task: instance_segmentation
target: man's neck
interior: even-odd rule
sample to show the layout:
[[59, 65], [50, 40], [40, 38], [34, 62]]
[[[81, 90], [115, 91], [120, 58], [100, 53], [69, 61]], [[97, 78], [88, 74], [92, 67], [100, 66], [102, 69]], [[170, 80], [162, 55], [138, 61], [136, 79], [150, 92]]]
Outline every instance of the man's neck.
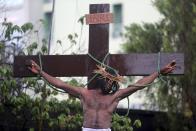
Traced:
[[93, 89], [89, 90], [93, 92], [93, 93], [103, 95], [102, 90], [99, 88], [95, 89]]

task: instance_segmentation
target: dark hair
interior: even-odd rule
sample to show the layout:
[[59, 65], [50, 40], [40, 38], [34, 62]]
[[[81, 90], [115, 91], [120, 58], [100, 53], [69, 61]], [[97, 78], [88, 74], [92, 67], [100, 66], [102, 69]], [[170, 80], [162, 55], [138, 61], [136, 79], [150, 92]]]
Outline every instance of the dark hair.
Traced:
[[[108, 80], [110, 79], [106, 78], [103, 78], [102, 75], [98, 74], [95, 79], [96, 80], [95, 84], [95, 88], [101, 88], [102, 92], [105, 94], [112, 94], [116, 92], [119, 88], [119, 86], [118, 82], [114, 81], [112, 81], [112, 82], [109, 86], [108, 88]], [[106, 72], [107, 72], [114, 76], [117, 76], [117, 72], [111, 69], [106, 68]]]

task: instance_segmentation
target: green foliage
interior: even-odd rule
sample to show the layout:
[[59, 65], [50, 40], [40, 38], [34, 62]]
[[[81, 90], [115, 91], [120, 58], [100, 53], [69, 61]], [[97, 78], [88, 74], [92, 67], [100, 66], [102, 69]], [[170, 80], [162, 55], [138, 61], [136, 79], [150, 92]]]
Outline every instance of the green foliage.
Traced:
[[[160, 110], [168, 111], [169, 121], [169, 130], [173, 131], [196, 130], [194, 123], [195, 123], [194, 117], [196, 114], [196, 99], [195, 95], [196, 89], [196, 82], [195, 78], [196, 74], [196, 43], [196, 38], [195, 40], [196, 32], [196, 16], [195, 18], [196, 10], [196, 4], [194, 0], [188, 0], [190, 1], [182, 0], [154, 0], [154, 5], [164, 17], [160, 22], [154, 24], [144, 23], [143, 25], [133, 24], [126, 28], [125, 36], [126, 40], [124, 48], [126, 52], [147, 52], [152, 53], [160, 51], [167, 52], [183, 52], [185, 55], [185, 75], [177, 78], [172, 77], [168, 77], [168, 84], [166, 85], [161, 84], [155, 86], [159, 86], [158, 90], [155, 94], [153, 88], [149, 88], [147, 94], [152, 94], [148, 96], [150, 98], [149, 102], [153, 108], [153, 104], [154, 105], [158, 106]], [[175, 113], [180, 113], [181, 117], [177, 117]]]
[[79, 18], [78, 22], [82, 24], [80, 25], [84, 25], [84, 22], [85, 16], [83, 16]]
[[59, 120], [59, 124], [61, 128], [63, 127], [64, 128], [71, 131], [79, 129], [81, 126], [82, 128], [82, 122], [83, 118], [81, 114], [75, 114], [74, 116], [70, 115], [67, 116], [63, 115], [61, 117], [61, 114], [58, 118]]
[[48, 104], [49, 104], [49, 112], [52, 113], [56, 114], [55, 116], [51, 116], [51, 117], [48, 123], [49, 127], [53, 128], [56, 127], [60, 127], [60, 129], [65, 130], [76, 130], [81, 128], [83, 119], [82, 114], [82, 110], [79, 102], [75, 100], [70, 100], [72, 99], [65, 100], [60, 102], [56, 99], [51, 99]]
[[[61, 102], [53, 98], [53, 96], [58, 94], [57, 92], [48, 88], [46, 84], [38, 78], [26, 78], [20, 79], [12, 77], [12, 66], [6, 64], [9, 57], [2, 57], [1, 52], [4, 52], [5, 48], [11, 47], [9, 51], [15, 51], [16, 54], [12, 54], [13, 56], [18, 54], [17, 48], [14, 46], [17, 44], [11, 44], [15, 38], [20, 38], [19, 44], [29, 45], [23, 48], [26, 49], [26, 53], [26, 54], [31, 55], [39, 53], [43, 54], [47, 54], [47, 40], [42, 38], [42, 44], [37, 40], [32, 40], [35, 42], [30, 43], [29, 38], [26, 42], [26, 36], [33, 30], [33, 26], [31, 23], [27, 23], [21, 26], [14, 25], [10, 22], [4, 22], [2, 26], [3, 30], [5, 30], [1, 38], [0, 45], [0, 52], [1, 58], [3, 64], [0, 65], [0, 110], [0, 114], [8, 124], [15, 122], [16, 125], [24, 125], [20, 128], [25, 128], [28, 122], [36, 121], [35, 128], [41, 131], [43, 127], [43, 123], [47, 122], [50, 127], [55, 129], [62, 128], [62, 130], [67, 129], [80, 129], [81, 127], [82, 119], [81, 115], [82, 111], [80, 104], [77, 100], [73, 99], [69, 99]], [[64, 122], [73, 124], [68, 127], [63, 127]], [[76, 80], [71, 80], [71, 84], [78, 84]], [[17, 32], [19, 36], [13, 33]], [[62, 116], [65, 116], [65, 119], [62, 119]], [[30, 128], [29, 130], [34, 130], [34, 128]], [[25, 51], [23, 51], [23, 56], [25, 53]], [[78, 36], [74, 35], [74, 38]], [[51, 124], [52, 122], [57, 124]]]
[[47, 54], [48, 51], [47, 46], [47, 40], [46, 39], [42, 39], [42, 45], [41, 50], [42, 54]]
[[1, 41], [0, 43], [0, 51], [2, 51], [2, 49], [6, 48], [5, 47], [3, 43]]
[[148, 24], [146, 23], [142, 26], [141, 26], [137, 24], [133, 24], [125, 28], [126, 30], [126, 31], [125, 35], [124, 35], [126, 39], [126, 43], [124, 43], [124, 47], [125, 51], [134, 52], [140, 52], [148, 53], [153, 51], [155, 52], [159, 52], [161, 50], [162, 40], [162, 34], [160, 30], [158, 25]]
[[141, 126], [141, 121], [139, 120], [135, 120], [133, 124], [132, 123], [130, 118], [125, 116], [121, 116], [115, 113], [112, 117], [112, 130], [117, 131], [133, 131], [133, 126], [137, 127], [135, 128], [140, 128]]
[[34, 128], [30, 128], [29, 131], [34, 131]]
[[25, 24], [21, 26], [22, 31], [25, 33], [30, 30], [33, 30], [33, 24], [31, 23], [25, 23]]
[[68, 39], [69, 39], [71, 44], [76, 44], [77, 43], [76, 40], [78, 37], [78, 36], [75, 32], [74, 34], [70, 34], [68, 35]]
[[141, 121], [137, 119], [138, 120], [135, 120], [133, 125], [137, 127], [138, 128], [140, 128], [142, 125]]
[[37, 49], [38, 45], [36, 42], [33, 42], [32, 44], [27, 47], [27, 49], [28, 55], [32, 55], [34, 50]]
[[13, 34], [16, 32], [23, 33], [21, 32], [26, 33], [28, 31], [32, 30], [33, 29], [33, 25], [31, 23], [27, 23], [23, 25], [20, 27], [17, 25], [13, 25], [13, 23], [5, 21], [2, 23], [2, 25], [5, 29], [4, 38], [8, 40], [11, 40]]

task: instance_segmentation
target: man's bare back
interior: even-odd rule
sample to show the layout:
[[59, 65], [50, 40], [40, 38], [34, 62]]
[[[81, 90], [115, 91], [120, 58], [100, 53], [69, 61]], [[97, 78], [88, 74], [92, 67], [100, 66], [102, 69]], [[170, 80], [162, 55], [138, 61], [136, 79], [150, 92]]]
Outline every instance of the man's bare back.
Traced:
[[81, 98], [81, 102], [83, 107], [83, 111], [84, 117], [83, 127], [88, 128], [101, 129], [105, 128], [110, 128], [111, 126], [112, 114], [115, 109], [117, 106], [119, 101], [115, 96], [115, 95], [110, 94], [106, 95], [102, 94], [101, 90], [98, 89], [94, 90], [88, 90], [88, 89], [84, 91], [84, 95]]

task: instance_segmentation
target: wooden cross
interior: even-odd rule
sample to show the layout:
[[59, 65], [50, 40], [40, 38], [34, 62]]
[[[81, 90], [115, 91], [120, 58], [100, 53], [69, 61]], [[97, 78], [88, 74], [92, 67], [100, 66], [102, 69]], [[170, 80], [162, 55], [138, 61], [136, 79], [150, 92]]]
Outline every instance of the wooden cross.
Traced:
[[[96, 62], [86, 54], [84, 55], [47, 55], [41, 56], [43, 70], [49, 74], [56, 77], [84, 76], [88, 76], [88, 80], [94, 75], [92, 70], [96, 69]], [[109, 11], [109, 4], [91, 4], [90, 7], [90, 16], [87, 16], [88, 20], [86, 20], [90, 23], [89, 32], [89, 53], [96, 58], [101, 61], [102, 61], [105, 56], [109, 50], [109, 23], [108, 23], [111, 19], [111, 15], [106, 13], [110, 12]], [[132, 54], [109, 54], [107, 61], [108, 65], [118, 70], [120, 75], [127, 76], [134, 75], [141, 76], [148, 75], [157, 70], [158, 55], [157, 53], [147, 54], [142, 54], [134, 53]], [[26, 68], [25, 63], [26, 59], [32, 59], [39, 63], [39, 59], [38, 56], [16, 56], [14, 60], [14, 77], [25, 77], [36, 76]], [[184, 55], [179, 53], [162, 53], [161, 56], [160, 67], [162, 67], [171, 61], [175, 59], [178, 67], [172, 74], [179, 75], [184, 73]], [[88, 88], [93, 88], [93, 82], [88, 85]], [[105, 18], [102, 21], [102, 15]]]

